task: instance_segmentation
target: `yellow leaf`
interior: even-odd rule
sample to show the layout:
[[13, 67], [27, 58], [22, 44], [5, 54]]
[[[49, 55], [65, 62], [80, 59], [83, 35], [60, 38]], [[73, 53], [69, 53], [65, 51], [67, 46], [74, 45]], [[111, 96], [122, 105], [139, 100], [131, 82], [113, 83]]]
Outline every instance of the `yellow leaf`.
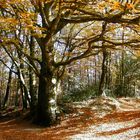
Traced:
[[126, 3], [126, 8], [130, 10], [133, 9], [134, 5], [133, 7], [133, 4], [128, 3], [127, 5]]
[[114, 2], [113, 8], [114, 10], [122, 8], [121, 7], [121, 6], [120, 2]]

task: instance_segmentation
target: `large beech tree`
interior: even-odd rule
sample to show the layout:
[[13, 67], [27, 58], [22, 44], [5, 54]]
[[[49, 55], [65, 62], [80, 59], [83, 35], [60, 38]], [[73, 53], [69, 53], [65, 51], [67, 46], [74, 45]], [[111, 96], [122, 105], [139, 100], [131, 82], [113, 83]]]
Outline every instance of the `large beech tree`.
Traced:
[[[38, 100], [36, 112], [36, 121], [42, 124], [46, 125], [50, 125], [56, 122], [58, 110], [57, 103], [58, 88], [57, 88], [59, 81], [63, 75], [66, 66], [75, 61], [98, 53], [95, 48], [99, 48], [106, 47], [113, 48], [117, 46], [125, 45], [129, 45], [132, 47], [138, 47], [139, 39], [137, 33], [139, 29], [139, 15], [134, 13], [137, 13], [136, 5], [123, 5], [120, 3], [113, 1], [71, 0], [5, 0], [0, 1], [0, 15], [1, 41], [1, 46], [6, 46], [11, 45], [25, 57], [29, 61], [29, 65], [37, 75], [39, 79], [38, 96]], [[114, 40], [114, 37], [117, 32], [116, 27], [121, 29], [122, 25], [124, 27], [128, 27], [129, 30], [133, 30], [137, 31], [134, 39], [132, 36], [131, 39], [127, 36], [127, 40], [123, 41], [119, 40]], [[24, 44], [23, 39], [25, 34], [29, 38], [31, 37], [35, 40], [36, 48], [35, 48], [39, 53], [32, 55], [29, 52], [30, 46], [28, 45], [24, 48], [20, 47]], [[99, 28], [94, 29], [98, 24]], [[29, 39], [27, 40], [30, 42], [33, 40]], [[31, 45], [33, 44], [29, 43]]]

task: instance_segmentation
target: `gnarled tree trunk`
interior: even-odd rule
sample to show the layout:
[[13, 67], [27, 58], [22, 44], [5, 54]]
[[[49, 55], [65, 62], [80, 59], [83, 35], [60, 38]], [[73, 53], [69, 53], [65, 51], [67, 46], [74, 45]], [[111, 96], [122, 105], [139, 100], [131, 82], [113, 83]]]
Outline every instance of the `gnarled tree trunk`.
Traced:
[[[37, 117], [37, 122], [41, 124], [41, 125], [45, 125], [48, 126], [55, 123], [57, 120], [57, 113], [58, 109], [57, 104], [55, 90], [55, 86], [56, 86], [52, 81], [52, 75], [49, 74], [46, 76], [42, 74], [41, 74], [39, 78], [39, 85], [38, 100]], [[43, 74], [43, 69], [42, 72]]]
[[37, 111], [36, 122], [42, 125], [49, 126], [53, 124], [57, 121], [57, 116], [58, 110], [56, 96], [57, 96], [55, 91], [57, 84], [57, 82], [54, 83], [53, 80], [56, 75], [55, 74], [55, 70], [57, 70], [53, 67], [52, 62], [54, 58], [54, 56], [50, 55], [52, 52], [50, 54], [47, 47], [42, 47], [42, 62], [40, 64], [41, 68], [40, 70], [39, 81], [38, 98], [38, 104]]

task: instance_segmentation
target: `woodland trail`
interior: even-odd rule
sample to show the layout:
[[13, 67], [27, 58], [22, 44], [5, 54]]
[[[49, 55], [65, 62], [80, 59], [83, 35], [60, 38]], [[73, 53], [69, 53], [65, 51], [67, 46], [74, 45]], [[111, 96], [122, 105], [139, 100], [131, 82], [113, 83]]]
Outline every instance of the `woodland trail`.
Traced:
[[[113, 118], [109, 115], [102, 119], [106, 119], [106, 121], [98, 124], [89, 126], [87, 129], [82, 132], [82, 133], [71, 136], [69, 139], [74, 140], [140, 140], [140, 119], [137, 117], [140, 116], [140, 112], [139, 111], [137, 112], [127, 111], [129, 112], [125, 112], [117, 114], [111, 114], [116, 116], [113, 116]], [[123, 118], [126, 117], [125, 119]]]
[[121, 98], [117, 100], [110, 98], [99, 98], [97, 99], [92, 99], [88, 101], [79, 103], [74, 103], [74, 113], [64, 116], [62, 120], [61, 124], [47, 128], [39, 127], [26, 120], [19, 119], [5, 120], [7, 119], [0, 120], [0, 140], [56, 140], [110, 140], [140, 140], [140, 99], [130, 98]]

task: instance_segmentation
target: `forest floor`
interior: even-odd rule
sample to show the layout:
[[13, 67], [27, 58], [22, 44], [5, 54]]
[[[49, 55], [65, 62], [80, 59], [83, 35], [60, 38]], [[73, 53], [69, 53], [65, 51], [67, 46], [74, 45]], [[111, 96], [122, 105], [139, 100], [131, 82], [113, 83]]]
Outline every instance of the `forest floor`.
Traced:
[[136, 98], [123, 98], [115, 99], [107, 97], [103, 97], [101, 98], [91, 99], [87, 101], [83, 102], [77, 102], [73, 104], [73, 113], [63, 116], [60, 124], [47, 128], [37, 126], [32, 124], [30, 121], [24, 120], [22, 118], [10, 119], [0, 119], [0, 140], [120, 140], [140, 140], [140, 99]]

